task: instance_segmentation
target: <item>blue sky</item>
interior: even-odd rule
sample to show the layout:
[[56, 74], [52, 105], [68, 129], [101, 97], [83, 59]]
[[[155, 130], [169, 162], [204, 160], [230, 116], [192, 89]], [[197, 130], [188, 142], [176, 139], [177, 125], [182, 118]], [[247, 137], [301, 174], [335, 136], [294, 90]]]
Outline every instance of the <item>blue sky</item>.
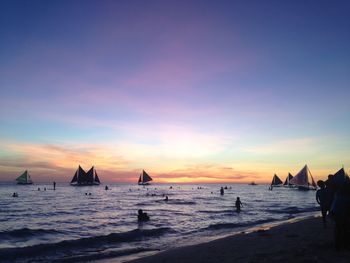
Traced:
[[321, 178], [338, 169], [342, 165], [349, 166], [349, 145], [350, 49], [349, 18], [350, 4], [345, 1], [15, 1], [2, 1], [0, 11], [0, 52], [0, 126], [0, 179], [9, 180], [28, 166], [39, 180], [68, 180], [78, 164], [88, 166], [94, 163], [108, 181], [133, 181], [141, 169], [146, 169], [160, 181], [188, 182], [193, 181], [269, 181], [275, 171], [283, 177], [290, 171], [294, 174], [307, 162], [315, 176]]

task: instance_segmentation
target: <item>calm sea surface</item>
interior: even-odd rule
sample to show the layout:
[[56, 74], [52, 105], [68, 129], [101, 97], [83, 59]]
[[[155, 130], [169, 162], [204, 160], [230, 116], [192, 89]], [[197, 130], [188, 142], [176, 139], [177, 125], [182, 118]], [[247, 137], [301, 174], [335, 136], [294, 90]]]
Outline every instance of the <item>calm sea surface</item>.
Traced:
[[[104, 185], [91, 187], [73, 187], [66, 184], [58, 184], [55, 192], [50, 184], [23, 186], [3, 183], [0, 187], [0, 261], [39, 262], [55, 261], [66, 262], [86, 261], [104, 258], [133, 255], [137, 253], [165, 249], [191, 243], [195, 243], [218, 236], [233, 233], [256, 225], [314, 214], [318, 210], [314, 191], [300, 191], [295, 189], [279, 188], [269, 191], [266, 185], [253, 186], [238, 184], [227, 184], [228, 188], [223, 196], [220, 195], [220, 187], [225, 185], [202, 184], [198, 185], [169, 185], [165, 184], [142, 187], [135, 185], [117, 184], [109, 185], [110, 190], [104, 190]], [[151, 220], [140, 225], [137, 220], [137, 209], [142, 209], [150, 215]], [[236, 213], [233, 205], [238, 195], [243, 204], [242, 213]], [[165, 203], [163, 195], [169, 195], [169, 201]], [[12, 197], [12, 192], [18, 192], [19, 198]]]

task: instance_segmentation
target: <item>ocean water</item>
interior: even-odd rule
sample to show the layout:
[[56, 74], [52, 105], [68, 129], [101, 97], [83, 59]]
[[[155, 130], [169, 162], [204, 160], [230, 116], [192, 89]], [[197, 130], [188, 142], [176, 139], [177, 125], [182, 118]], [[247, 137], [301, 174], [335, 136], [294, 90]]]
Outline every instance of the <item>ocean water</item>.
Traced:
[[[284, 188], [275, 188], [271, 192], [266, 185], [227, 184], [228, 188], [223, 196], [220, 195], [220, 187], [226, 185], [202, 184], [173, 185], [167, 184], [155, 184], [144, 187], [136, 185], [118, 184], [109, 185], [110, 190], [106, 191], [104, 185], [88, 187], [73, 187], [66, 184], [58, 184], [55, 192], [50, 184], [23, 186], [3, 183], [0, 187], [0, 262], [7, 262], [76, 262], [118, 257], [132, 256], [138, 253], [161, 250], [188, 244], [196, 243], [216, 237], [229, 234], [262, 224], [315, 214], [318, 209], [315, 199], [315, 192]], [[151, 218], [149, 222], [137, 223], [137, 209], [143, 209]], [[241, 198], [243, 205], [241, 213], [235, 211], [234, 205], [237, 195]], [[18, 192], [19, 198], [12, 197], [12, 192]], [[169, 201], [165, 203], [163, 195], [168, 195]], [[40, 187], [41, 191], [36, 190]], [[47, 190], [43, 191], [44, 186]]]

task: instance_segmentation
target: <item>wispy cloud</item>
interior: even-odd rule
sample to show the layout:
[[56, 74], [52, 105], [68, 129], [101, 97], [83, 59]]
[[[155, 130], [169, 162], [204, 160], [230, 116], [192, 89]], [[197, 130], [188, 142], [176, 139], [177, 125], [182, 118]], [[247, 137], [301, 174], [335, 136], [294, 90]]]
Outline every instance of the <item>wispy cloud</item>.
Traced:
[[167, 173], [158, 174], [159, 180], [166, 182], [246, 182], [252, 180], [261, 180], [262, 178], [261, 173], [254, 171], [250, 171], [238, 170], [231, 167], [228, 167], [216, 164], [207, 164], [203, 165], [188, 166], [181, 169], [174, 170]]
[[245, 148], [244, 151], [250, 153], [262, 155], [279, 154], [287, 154], [304, 153], [312, 151], [316, 151], [315, 150], [319, 144], [319, 141], [315, 138], [298, 138], [296, 139], [289, 139], [277, 141], [273, 141], [262, 145], [258, 145]]
[[[49, 144], [39, 144], [19, 142], [7, 142], [1, 141], [2, 152], [0, 155], [0, 172], [5, 177], [1, 179], [9, 179], [23, 170], [28, 169], [34, 171], [38, 178], [53, 178], [56, 180], [69, 180], [76, 167], [79, 164], [87, 168], [93, 165], [103, 174], [105, 180], [112, 181], [134, 181], [136, 176], [143, 168], [148, 169], [153, 173], [158, 182], [178, 182], [191, 181], [191, 177], [194, 181], [224, 181], [243, 180], [257, 176], [257, 173], [248, 171], [239, 171], [232, 168], [215, 164], [201, 164], [203, 156], [207, 155], [211, 155], [216, 151], [220, 151], [220, 147], [214, 146], [208, 143], [209, 137], [196, 138], [191, 136], [183, 142], [183, 145], [178, 145], [183, 138], [181, 136], [173, 141], [165, 141], [172, 138], [165, 137], [160, 145], [154, 145], [125, 143], [105, 145], [101, 144], [63, 144], [59, 145]], [[199, 164], [192, 166], [187, 164], [193, 162], [197, 162]], [[184, 168], [174, 170], [174, 167], [182, 167]], [[175, 151], [170, 151], [171, 147]]]
[[25, 169], [32, 169], [41, 174], [51, 175], [55, 176], [63, 174], [65, 178], [70, 175], [65, 172], [74, 170], [79, 164], [86, 167], [94, 165], [111, 171], [120, 169], [128, 165], [127, 161], [111, 147], [98, 145], [54, 145], [50, 144], [18, 143], [14, 142], [10, 143], [1, 142], [3, 152], [0, 156], [0, 165], [3, 174], [9, 171], [19, 171]]

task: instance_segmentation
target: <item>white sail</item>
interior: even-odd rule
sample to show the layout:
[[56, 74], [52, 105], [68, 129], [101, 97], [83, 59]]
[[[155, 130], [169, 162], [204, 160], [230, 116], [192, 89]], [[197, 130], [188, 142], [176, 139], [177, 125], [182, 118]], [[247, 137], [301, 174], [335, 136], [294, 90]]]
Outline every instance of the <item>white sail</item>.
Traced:
[[290, 184], [292, 184], [298, 186], [299, 188], [310, 189], [316, 189], [316, 184], [307, 165], [306, 165], [299, 171], [300, 172], [296, 175], [290, 180]]

